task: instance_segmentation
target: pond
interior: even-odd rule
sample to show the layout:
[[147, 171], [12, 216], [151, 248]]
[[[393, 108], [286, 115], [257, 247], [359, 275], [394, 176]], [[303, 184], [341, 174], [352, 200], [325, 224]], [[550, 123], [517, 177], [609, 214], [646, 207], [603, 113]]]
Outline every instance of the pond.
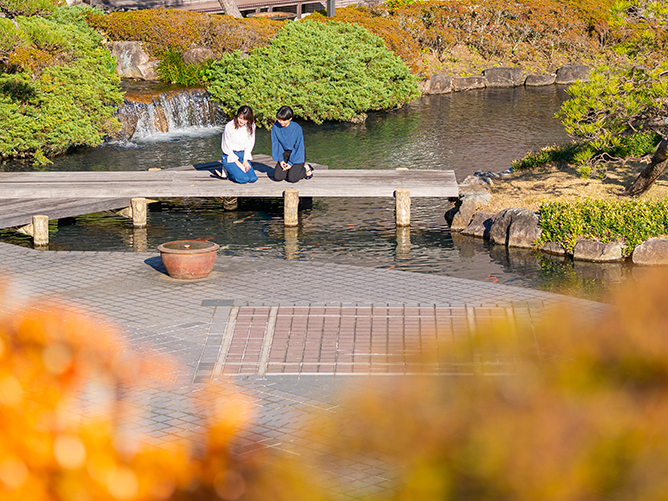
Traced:
[[[451, 233], [444, 219], [448, 201], [436, 199], [413, 199], [411, 229], [404, 231], [395, 229], [393, 199], [315, 199], [300, 211], [300, 227], [294, 231], [283, 229], [281, 199], [240, 199], [237, 211], [225, 211], [216, 199], [162, 200], [150, 206], [147, 229], [133, 229], [130, 221], [114, 214], [96, 214], [51, 222], [50, 250], [99, 250], [140, 251], [153, 250], [166, 241], [193, 238], [210, 238], [221, 246], [221, 254], [321, 261], [439, 274], [565, 293], [593, 299], [603, 299], [611, 285], [631, 276], [631, 269], [623, 264], [606, 266], [578, 264], [525, 251], [510, 250]], [[354, 168], [391, 169], [399, 167], [454, 170], [459, 181], [476, 170], [502, 171], [530, 150], [570, 140], [554, 115], [566, 97], [563, 87], [551, 86], [539, 88], [494, 89], [421, 98], [402, 109], [384, 113], [371, 113], [364, 124], [329, 123], [321, 125], [303, 123], [308, 159], [338, 169]], [[220, 127], [188, 128], [152, 135], [138, 142], [107, 144], [99, 148], [84, 150], [56, 159], [50, 170], [142, 170], [213, 161], [220, 155]], [[0, 235], [3, 241], [30, 246], [29, 238], [4, 230]], [[268, 131], [260, 130], [255, 152], [271, 153]], [[27, 164], [4, 164], [3, 170], [32, 169]]]

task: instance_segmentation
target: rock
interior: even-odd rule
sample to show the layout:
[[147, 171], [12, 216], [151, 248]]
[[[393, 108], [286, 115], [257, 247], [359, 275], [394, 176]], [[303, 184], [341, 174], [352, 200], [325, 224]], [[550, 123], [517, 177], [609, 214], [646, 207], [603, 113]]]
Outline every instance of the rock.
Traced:
[[472, 198], [464, 198], [459, 206], [458, 210], [454, 213], [450, 227], [451, 230], [462, 230], [468, 226], [476, 210], [476, 201]]
[[632, 255], [632, 260], [634, 264], [641, 265], [668, 265], [668, 239], [660, 238], [652, 238], [643, 243], [635, 248]]
[[483, 74], [486, 80], [486, 87], [516, 87], [524, 84], [525, 77], [523, 69], [519, 67], [492, 67], [494, 68], [489, 68], [483, 71]]
[[557, 70], [555, 82], [557, 84], [571, 84], [578, 80], [588, 80], [590, 69], [584, 65], [565, 65]]
[[462, 181], [461, 185], [493, 185], [493, 181], [488, 177], [479, 176], [473, 175], [469, 175]]
[[460, 195], [462, 199], [475, 201], [476, 207], [477, 208], [488, 205], [491, 201], [492, 197], [491, 193], [484, 191], [466, 191], [460, 190]]
[[83, 3], [83, 0], [66, 0], [66, 5], [68, 6], [79, 5]]
[[489, 238], [489, 230], [493, 214], [485, 211], [480, 211], [475, 214], [472, 220], [467, 227], [462, 230], [461, 233], [463, 235], [487, 239]]
[[469, 77], [456, 77], [452, 78], [453, 88], [455, 92], [471, 90], [476, 89], [483, 89], [486, 85], [486, 81], [485, 77], [481, 76], [473, 76]]
[[597, 262], [611, 262], [623, 260], [622, 252], [623, 248], [622, 244], [618, 242], [607, 244], [601, 242], [589, 240], [578, 240], [574, 246], [573, 257], [574, 260]]
[[525, 85], [526, 86], [534, 87], [539, 86], [545, 86], [554, 84], [556, 80], [556, 74], [542, 75], [537, 75], [531, 74], [526, 76]]
[[501, 211], [492, 218], [489, 234], [489, 239], [492, 243], [504, 245], [511, 247], [528, 248], [535, 248], [534, 242], [540, 237], [541, 231], [538, 225], [538, 216], [532, 211], [528, 209], [522, 209], [512, 208]]
[[420, 89], [423, 94], [428, 95], [444, 94], [453, 92], [453, 80], [450, 76], [442, 74], [434, 74], [427, 80], [421, 83]]
[[542, 246], [540, 250], [546, 254], [562, 256], [566, 255], [567, 253], [565, 249], [561, 244], [554, 242], [547, 242]]
[[210, 48], [206, 47], [195, 47], [185, 51], [182, 55], [182, 59], [185, 64], [190, 65], [199, 65], [206, 61], [210, 60], [215, 59], [215, 54]]
[[125, 78], [133, 78], [143, 80], [159, 80], [157, 69], [159, 62], [156, 60], [151, 60], [150, 56], [144, 51], [140, 42], [112, 42], [108, 44], [108, 47], [117, 60], [117, 65], [116, 70], [118, 75]]

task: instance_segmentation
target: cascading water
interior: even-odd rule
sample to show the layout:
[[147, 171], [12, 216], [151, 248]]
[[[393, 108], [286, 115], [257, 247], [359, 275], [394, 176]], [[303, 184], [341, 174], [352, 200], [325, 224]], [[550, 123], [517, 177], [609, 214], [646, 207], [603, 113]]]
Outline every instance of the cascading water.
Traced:
[[225, 118], [217, 105], [204, 89], [196, 89], [157, 93], [152, 93], [148, 95], [127, 95], [122, 106], [118, 110], [117, 116], [123, 126], [116, 140], [140, 141], [160, 133], [177, 132], [192, 128], [210, 128], [224, 123]]

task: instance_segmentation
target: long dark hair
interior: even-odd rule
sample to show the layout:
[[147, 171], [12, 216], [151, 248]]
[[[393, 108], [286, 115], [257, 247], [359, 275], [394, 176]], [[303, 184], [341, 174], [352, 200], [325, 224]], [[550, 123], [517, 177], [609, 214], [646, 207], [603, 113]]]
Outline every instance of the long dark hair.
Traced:
[[250, 135], [253, 133], [253, 127], [255, 120], [253, 112], [250, 106], [246, 105], [242, 105], [238, 110], [234, 118], [234, 124], [236, 129], [240, 128], [239, 117], [243, 117], [247, 121], [246, 126]]

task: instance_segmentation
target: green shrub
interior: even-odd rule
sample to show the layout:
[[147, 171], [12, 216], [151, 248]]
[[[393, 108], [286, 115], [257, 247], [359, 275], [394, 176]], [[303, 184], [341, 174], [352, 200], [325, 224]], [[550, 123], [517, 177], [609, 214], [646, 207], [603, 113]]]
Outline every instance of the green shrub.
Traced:
[[[387, 15], [387, 11], [381, 8], [369, 9], [362, 7], [348, 7], [336, 10], [335, 21], [359, 25], [383, 39], [388, 49], [404, 60], [413, 72], [421, 72], [421, 49], [415, 40], [403, 29], [395, 18]], [[315, 21], [326, 22], [333, 20], [325, 15], [315, 13], [308, 18]]]
[[522, 159], [512, 162], [512, 166], [513, 170], [526, 170], [535, 168], [550, 164], [567, 164], [573, 162], [575, 155], [582, 145], [575, 143], [564, 145], [554, 145], [545, 147], [537, 151], [528, 152]]
[[547, 242], [558, 242], [568, 251], [572, 252], [577, 239], [591, 239], [607, 243], [619, 241], [624, 242], [624, 256], [630, 255], [635, 247], [650, 238], [662, 236], [668, 234], [668, 201], [644, 201], [636, 200], [614, 201], [601, 201], [586, 200], [572, 203], [562, 202], [547, 202], [540, 207], [539, 225], [542, 231], [541, 237], [537, 244], [539, 246]]
[[52, 12], [59, 3], [59, 0], [0, 0], [0, 11], [9, 17], [24, 16], [30, 16]]
[[47, 163], [47, 156], [64, 152], [73, 147], [81, 145], [99, 145], [107, 135], [120, 127], [114, 113], [123, 97], [119, 87], [120, 80], [115, 73], [115, 61], [103, 46], [101, 35], [87, 26], [82, 19], [88, 9], [82, 8], [64, 7], [47, 17], [17, 17], [17, 22], [30, 46], [18, 48], [8, 56], [8, 61], [0, 73], [0, 158], [21, 157], [33, 157], [40, 163]]
[[206, 77], [210, 80], [209, 90], [213, 96], [224, 103], [223, 108], [231, 116], [242, 103], [252, 106], [260, 125], [267, 126], [274, 121], [275, 114], [281, 105], [290, 105], [297, 116], [319, 123], [325, 120], [358, 120], [366, 111], [390, 109], [400, 106], [419, 95], [415, 78], [400, 59], [387, 50], [382, 40], [359, 26], [334, 22], [323, 23], [305, 20], [287, 23], [268, 47], [254, 49], [248, 57], [242, 59], [239, 53], [228, 54], [213, 64]]

